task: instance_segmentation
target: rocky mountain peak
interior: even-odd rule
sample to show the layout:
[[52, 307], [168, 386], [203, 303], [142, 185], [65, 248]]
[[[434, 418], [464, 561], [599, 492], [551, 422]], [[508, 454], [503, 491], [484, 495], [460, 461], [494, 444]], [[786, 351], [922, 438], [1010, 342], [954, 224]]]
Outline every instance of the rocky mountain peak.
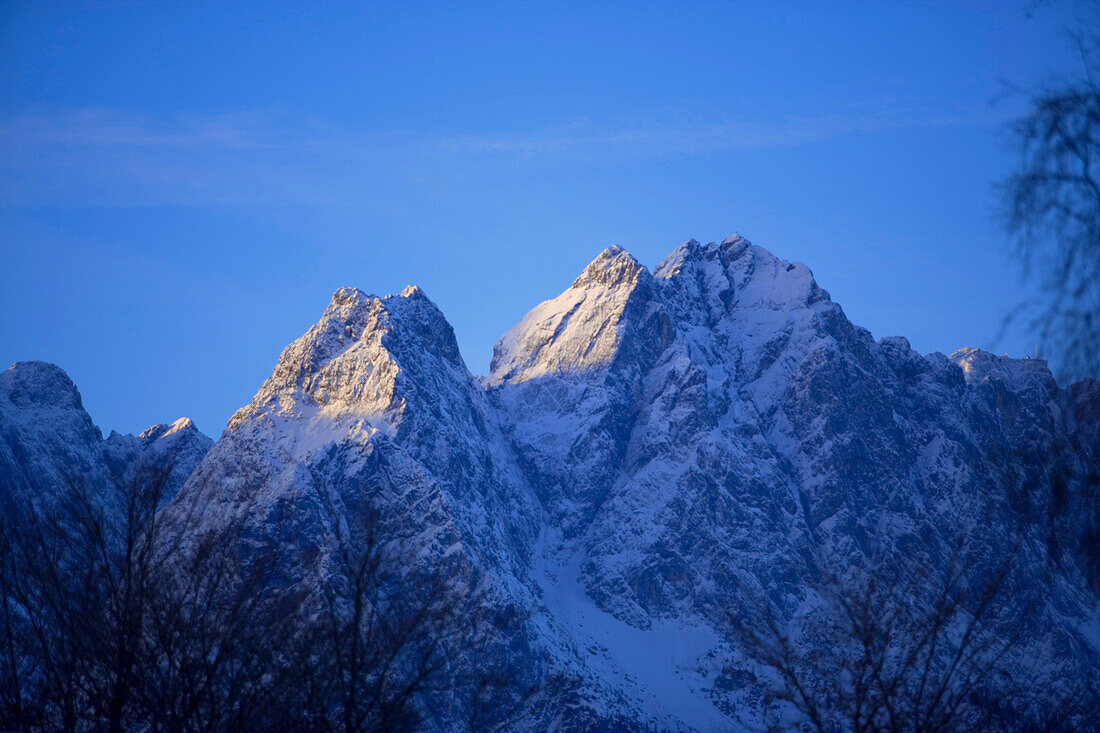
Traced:
[[1020, 391], [1032, 387], [1042, 387], [1049, 390], [1054, 388], [1053, 377], [1045, 360], [1039, 359], [999, 356], [981, 349], [972, 347], [963, 347], [950, 354], [947, 358], [962, 369], [967, 384], [973, 385], [992, 380], [1003, 382], [1014, 391]]
[[52, 363], [36, 362], [18, 362], [0, 375], [0, 500], [17, 495], [37, 497], [45, 508], [71, 488], [74, 474], [91, 486], [101, 489], [133, 480], [144, 469], [151, 469], [154, 474], [164, 473], [167, 481], [165, 497], [179, 489], [213, 442], [200, 433], [189, 418], [182, 418], [170, 424], [157, 424], [137, 436], [113, 433], [105, 439], [83, 407], [79, 391], [64, 370]]
[[409, 285], [397, 296], [388, 296], [382, 301], [393, 319], [391, 329], [385, 341], [386, 346], [396, 351], [407, 345], [413, 349], [411, 356], [420, 350], [425, 350], [435, 356], [457, 367], [465, 368], [452, 327], [438, 307], [419, 286]]
[[697, 261], [703, 257], [703, 248], [697, 240], [689, 239], [675, 249], [658, 264], [654, 271], [654, 277], [661, 279], [669, 279], [675, 275], [681, 270], [685, 263]]
[[183, 434], [199, 433], [198, 429], [192, 419], [187, 417], [182, 417], [169, 424], [162, 423], [151, 426], [140, 433], [139, 438], [146, 442], [151, 442], [174, 435]]
[[585, 269], [572, 285], [573, 288], [629, 286], [635, 285], [640, 278], [644, 279], [650, 276], [649, 271], [624, 249], [616, 245], [612, 245], [599, 254]]
[[15, 363], [0, 375], [0, 422], [5, 422], [8, 430], [28, 435], [33, 434], [40, 436], [42, 440], [57, 442], [60, 446], [82, 446], [95, 444], [102, 440], [102, 434], [84, 409], [80, 393], [65, 371], [53, 364], [40, 361], [24, 361]]
[[829, 293], [819, 286], [808, 266], [780, 259], [764, 248], [754, 245], [741, 235], [733, 234], [719, 243], [700, 244], [696, 239], [687, 241], [663, 259], [653, 271], [657, 280], [670, 281], [683, 288], [688, 280], [694, 281], [686, 288], [709, 300], [719, 296], [725, 304], [769, 310], [787, 310], [801, 308], [829, 299]]
[[[472, 579], [472, 569], [485, 569], [485, 618], [504, 618], [502, 644], [476, 661], [510, 679], [517, 694], [529, 688], [523, 674], [566, 681], [531, 708], [523, 728], [636, 729], [757, 730], [775, 712], [763, 709], [729, 630], [730, 612], [746, 589], [760, 588], [781, 614], [815, 612], [819, 557], [854, 577], [870, 557], [912, 557], [936, 582], [950, 547], [963, 539], [983, 555], [971, 578], [1014, 546], [1028, 548], [1008, 588], [1013, 597], [1041, 599], [1042, 613], [1021, 638], [1022, 678], [1038, 690], [1097, 670], [1095, 593], [1100, 591], [1096, 474], [1100, 473], [1100, 381], [1059, 390], [1042, 361], [1010, 359], [974, 349], [922, 356], [901, 336], [879, 339], [850, 323], [805, 265], [787, 262], [736, 234], [717, 243], [684, 242], [651, 272], [618, 246], [602, 251], [564, 293], [533, 308], [496, 345], [489, 379], [478, 382], [465, 369], [451, 328], [434, 303], [416, 286], [382, 298], [349, 287], [337, 290], [318, 322], [284, 350], [271, 376], [209, 453], [189, 419], [83, 445], [68, 432], [80, 400], [67, 377], [49, 365], [19, 365], [0, 376], [0, 480], [0, 490], [34, 495], [62, 482], [63, 470], [124, 480], [146, 466], [179, 466], [172, 479], [191, 473], [174, 506], [204, 506], [203, 527], [243, 519], [252, 536], [311, 579], [315, 558], [337, 546], [329, 531], [329, 511], [350, 525], [369, 504], [396, 537], [424, 540], [413, 562]], [[466, 729], [466, 719], [440, 714], [439, 731]], [[446, 710], [460, 710], [470, 699], [450, 689]], [[795, 652], [820, 650], [804, 638]]]
[[589, 372], [606, 368], [612, 363], [621, 344], [630, 306], [649, 299], [653, 291], [653, 276], [634, 257], [617, 245], [606, 249], [591, 262], [569, 288], [559, 296], [534, 308], [501, 338], [494, 348], [489, 380], [490, 385], [506, 381], [519, 382], [546, 375]]
[[391, 423], [406, 405], [399, 384], [403, 370], [418, 373], [434, 368], [429, 362], [442, 361], [461, 371], [465, 369], [452, 328], [437, 307], [418, 286], [408, 286], [399, 294], [380, 298], [350, 287], [337, 289], [318, 322], [283, 351], [270, 378], [265, 382], [250, 404], [237, 412], [230, 421], [230, 427], [235, 428], [248, 418], [270, 410], [286, 416], [297, 414], [304, 408], [320, 408], [330, 415], [356, 415]]
[[16, 362], [0, 375], [0, 390], [15, 405], [22, 408], [52, 408], [76, 410], [83, 410], [81, 397], [75, 385], [66, 373], [59, 367], [51, 363], [40, 361], [23, 361]]

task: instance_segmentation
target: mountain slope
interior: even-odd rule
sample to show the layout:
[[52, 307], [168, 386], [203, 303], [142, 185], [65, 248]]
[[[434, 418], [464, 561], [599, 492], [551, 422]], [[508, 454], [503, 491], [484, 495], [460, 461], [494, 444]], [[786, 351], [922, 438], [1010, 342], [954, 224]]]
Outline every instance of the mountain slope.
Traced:
[[64, 492], [82, 484], [101, 490], [109, 484], [120, 485], [136, 480], [140, 474], [164, 476], [163, 496], [165, 502], [176, 493], [214, 442], [201, 433], [190, 419], [182, 418], [169, 425], [152, 426], [137, 436], [112, 433], [105, 440], [84, 408], [79, 392], [66, 373], [55, 365], [43, 362], [17, 362], [0, 375], [0, 500], [7, 502], [16, 496], [28, 499], [37, 505], [46, 506]]
[[[189, 475], [165, 511], [168, 517], [197, 516], [199, 533], [241, 523], [243, 552], [279, 558], [278, 582], [320, 593], [342, 536], [376, 522], [383, 537], [416, 548], [402, 572], [406, 586], [435, 575], [481, 591], [470, 614], [493, 619], [494, 637], [471, 666], [508, 680], [496, 721], [514, 718], [504, 701], [524, 701], [515, 727], [532, 730], [753, 729], [770, 710], [730, 623], [741, 600], [756, 595], [787, 616], [812, 613], [818, 600], [815, 583], [825, 571], [845, 578], [880, 565], [918, 569], [935, 586], [961, 551], [971, 563], [964, 581], [978, 588], [1002, 557], [1018, 557], [1007, 582], [1007, 606], [1036, 604], [1022, 644], [1009, 659], [1033, 690], [1054, 690], [1100, 670], [1100, 382], [1086, 381], [1061, 390], [1042, 361], [1010, 359], [967, 348], [950, 355], [915, 353], [903, 337], [879, 338], [852, 324], [806, 268], [733, 236], [719, 243], [685, 242], [650, 271], [618, 246], [603, 251], [560, 296], [535, 307], [499, 340], [487, 378], [469, 374], [447, 320], [418, 287], [381, 298], [347, 287], [337, 291], [318, 322], [283, 351], [272, 373], [208, 453], [185, 421], [103, 441], [66, 376], [49, 365], [19, 365], [0, 377], [0, 470], [7, 492], [43, 492], [69, 474], [122, 477], [149, 456], [174, 455]], [[422, 704], [427, 728], [458, 730], [474, 693], [469, 670], [449, 690], [431, 693]]]
[[[811, 582], [820, 565], [847, 573], [884, 557], [912, 556], [941, 573], [958, 544], [982, 548], [985, 563], [1021, 547], [1023, 561], [1010, 580], [1013, 594], [1040, 594], [1051, 600], [1034, 624], [1037, 639], [1021, 657], [1056, 666], [1067, 649], [1076, 674], [1095, 670], [1097, 640], [1053, 620], [1066, 613], [1086, 628], [1096, 620], [1095, 576], [1096, 484], [1081, 480], [1058, 483], [1055, 466], [1074, 466], [1067, 476], [1085, 476], [1097, 468], [1096, 441], [1079, 439], [1081, 422], [1066, 423], [1066, 413], [1093, 413], [1095, 382], [1060, 391], [1042, 362], [995, 357], [976, 350], [923, 357], [900, 338], [873, 340], [868, 332], [853, 326], [803, 265], [786, 263], [737, 236], [718, 244], [685, 243], [649, 273], [611, 266], [625, 254], [610, 249], [589, 266], [609, 269], [608, 278], [581, 278], [601, 288], [595, 298], [574, 288], [535, 309], [501, 340], [488, 383], [532, 480], [543, 487], [563, 535], [547, 554], [553, 572], [570, 572], [600, 610], [636, 628], [668, 630], [668, 622], [722, 634], [741, 589], [755, 589], [792, 612], [809, 598]], [[587, 342], [604, 345], [599, 357], [572, 368], [545, 357]], [[716, 643], [679, 661], [703, 674]], [[593, 630], [580, 634], [592, 644], [614, 646], [616, 634]], [[706, 693], [728, 711], [739, 695], [710, 691]], [[1065, 504], [1083, 509], [1071, 522]], [[751, 724], [757, 711], [748, 711], [740, 722]], [[1047, 569], [1054, 563], [1060, 570], [1048, 581]], [[650, 688], [670, 688], [666, 678]]]

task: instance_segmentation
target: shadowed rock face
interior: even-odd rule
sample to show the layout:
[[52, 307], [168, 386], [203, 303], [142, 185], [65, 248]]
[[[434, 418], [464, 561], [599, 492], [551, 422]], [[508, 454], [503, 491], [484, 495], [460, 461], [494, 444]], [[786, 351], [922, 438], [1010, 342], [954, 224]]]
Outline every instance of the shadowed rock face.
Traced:
[[132, 480], [142, 471], [155, 475], [165, 474], [164, 498], [165, 502], [178, 491], [213, 443], [209, 438], [201, 434], [190, 419], [182, 418], [171, 424], [152, 426], [139, 436], [112, 434], [105, 439], [84, 408], [78, 390], [66, 373], [58, 366], [43, 362], [17, 362], [0, 375], [0, 500], [6, 501], [17, 493], [29, 497], [37, 504], [47, 506], [63, 492], [75, 487], [77, 482], [105, 490], [108, 484], [122, 484]]
[[43, 410], [69, 411], [75, 414], [83, 412], [82, 401], [76, 387], [66, 373], [55, 365], [46, 362], [31, 361], [16, 363], [0, 376], [0, 390], [11, 405], [24, 411]]
[[[603, 251], [561, 295], [535, 307], [497, 343], [488, 377], [478, 380], [465, 369], [450, 325], [417, 287], [381, 299], [347, 287], [336, 292], [318, 323], [283, 351], [272, 373], [191, 475], [168, 511], [198, 501], [210, 528], [242, 516], [260, 539], [286, 557], [285, 571], [299, 580], [332, 543], [332, 506], [342, 522], [359, 522], [366, 503], [381, 511], [386, 533], [420, 542], [420, 569], [443, 568], [460, 582], [484, 577], [494, 617], [511, 619], [484, 663], [514, 681], [516, 691], [549, 678], [524, 725], [617, 729], [629, 725], [708, 730], [759, 725], [761, 710], [742, 685], [711, 673], [734, 654], [726, 621], [741, 588], [759, 589], [788, 612], [807, 604], [814, 563], [842, 572], [882, 557], [903, 556], [936, 572], [962, 537], [991, 557], [1021, 546], [1023, 561], [1010, 580], [1012, 596], [1043, 598], [1043, 607], [1018, 658], [1038, 687], [1099, 668], [1100, 652], [1082, 630], [1095, 623], [1100, 573], [1100, 497], [1095, 479], [1100, 463], [1100, 382], [1088, 381], [1060, 390], [1043, 362], [1000, 358], [974, 349], [921, 356], [901, 337], [878, 339], [850, 322], [804, 265], [785, 262], [736, 235], [718, 243], [686, 242], [650, 271], [618, 246]], [[28, 474], [27, 445], [52, 446], [44, 424], [98, 446], [99, 456], [190, 436], [194, 425], [157, 426], [141, 436], [99, 437], [64, 374], [39, 367], [0, 377], [4, 476]], [[461, 721], [440, 712], [433, 723], [442, 729], [461, 728]], [[80, 451], [55, 460], [99, 465]], [[459, 710], [470, 691], [457, 686], [450, 702]]]
[[[625, 262], [625, 252], [608, 250], [561, 296], [535, 308], [497, 344], [489, 391], [522, 464], [559, 534], [552, 554], [579, 568], [577, 581], [601, 610], [636, 627], [657, 629], [664, 618], [720, 628], [739, 587], [762, 588], [783, 608], [797, 607], [812, 574], [810, 558], [841, 570], [884, 556], [903, 555], [939, 568], [962, 538], [1002, 555], [1021, 542], [1028, 561], [1012, 578], [1013, 594], [1041, 593], [1060, 598], [1051, 607], [1069, 607], [1082, 588], [1095, 585], [1094, 534], [1100, 525], [1095, 508], [1096, 436], [1082, 439], [1079, 419], [1067, 419], [1068, 412], [1088, 414], [1093, 393], [1079, 387], [1060, 391], [1043, 362], [1002, 358], [967, 348], [949, 357], [914, 353], [904, 338], [875, 339], [851, 323], [805, 266], [782, 261], [738, 236], [713, 245], [687, 241], [656, 267], [652, 278]], [[1082, 652], [1071, 666], [1095, 659], [1091, 641], [1059, 641]], [[1069, 570], [1044, 586], [1043, 567], [1070, 558]], [[587, 341], [601, 348], [572, 368], [560, 353], [589, 355], [578, 346]], [[1073, 528], [1064, 509], [1052, 520], [1050, 508], [1074, 502], [1080, 508]], [[1074, 613], [1090, 619], [1095, 595]], [[1074, 636], [1062, 624], [1053, 637]]]

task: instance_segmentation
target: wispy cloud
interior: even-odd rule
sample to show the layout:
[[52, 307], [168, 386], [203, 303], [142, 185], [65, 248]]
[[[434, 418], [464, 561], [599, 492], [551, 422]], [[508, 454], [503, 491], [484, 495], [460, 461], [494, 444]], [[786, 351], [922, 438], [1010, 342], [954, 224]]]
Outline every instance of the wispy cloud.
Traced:
[[9, 207], [64, 205], [99, 206], [238, 204], [355, 204], [400, 188], [502, 163], [585, 166], [615, 165], [652, 159], [724, 154], [740, 151], [811, 144], [841, 135], [901, 128], [991, 124], [1002, 118], [986, 108], [940, 110], [927, 100], [891, 100], [816, 116], [766, 120], [732, 116], [703, 117], [674, 114], [611, 122], [576, 120], [536, 130], [456, 133], [349, 130], [314, 119], [294, 119], [267, 112], [177, 115], [168, 119], [118, 110], [90, 109], [11, 116], [0, 120], [0, 204]]
[[912, 100], [896, 101], [871, 108], [855, 108], [814, 117], [798, 117], [767, 121], [733, 117], [717, 121], [683, 116], [667, 116], [663, 119], [638, 120], [616, 124], [576, 122], [549, 129], [527, 133], [498, 133], [478, 135], [456, 135], [439, 140], [437, 144], [455, 152], [537, 154], [606, 154], [648, 157], [704, 155], [774, 147], [787, 147], [817, 142], [844, 134], [903, 128], [985, 124], [999, 121], [1003, 117], [984, 109], [933, 111], [921, 108]]

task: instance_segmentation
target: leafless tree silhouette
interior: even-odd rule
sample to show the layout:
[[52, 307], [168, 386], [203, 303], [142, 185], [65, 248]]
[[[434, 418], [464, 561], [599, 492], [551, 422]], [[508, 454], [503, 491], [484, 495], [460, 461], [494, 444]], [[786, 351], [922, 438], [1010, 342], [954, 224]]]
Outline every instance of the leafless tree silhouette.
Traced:
[[1019, 161], [1014, 171], [1001, 185], [1004, 219], [1025, 274], [1034, 278], [1042, 294], [1039, 300], [1023, 303], [1007, 317], [1002, 332], [1023, 319], [1041, 342], [1042, 351], [1054, 358], [1060, 374], [1069, 382], [1087, 376], [1100, 377], [1100, 248], [1100, 89], [1096, 80], [1100, 69], [1100, 37], [1092, 33], [1076, 37], [1084, 69], [1078, 76], [1040, 90], [1030, 98], [1030, 112], [1010, 128], [1013, 144], [1019, 151]]
[[289, 647], [295, 662], [288, 667], [298, 671], [290, 686], [303, 692], [296, 705], [305, 727], [341, 731], [412, 730], [420, 721], [417, 696], [453, 683], [462, 656], [479, 648], [486, 632], [476, 613], [482, 598], [475, 573], [463, 582], [442, 563], [418, 568], [412, 560], [422, 548], [411, 542], [384, 536], [379, 511], [364, 503], [352, 517], [337, 509], [330, 496], [324, 495], [323, 505], [333, 534], [330, 553], [321, 559], [315, 575], [318, 591], [309, 610], [309, 619], [297, 625], [297, 633]]
[[[1015, 561], [1015, 552], [990, 570], [976, 574], [974, 564], [961, 562], [958, 554], [940, 576], [893, 561], [865, 573], [839, 575], [824, 573], [814, 588], [815, 608], [793, 618], [784, 616], [760, 594], [743, 593], [744, 602], [734, 615], [734, 630], [741, 649], [768, 681], [769, 694], [788, 705], [790, 714], [771, 723], [774, 729], [861, 732], [1006, 730], [1037, 729], [1054, 722], [1073, 730], [1073, 720], [1087, 709], [1065, 696], [1043, 706], [1033, 721], [1022, 722], [1020, 710], [1007, 708], [990, 690], [1008, 690], [1014, 672], [1008, 658], [1024, 634], [1035, 605], [1005, 596], [1006, 582]], [[1038, 717], [1057, 709], [1065, 715]]]
[[[139, 728], [155, 731], [228, 731], [239, 730], [365, 731], [413, 729], [421, 718], [422, 696], [454, 684], [460, 664], [476, 656], [490, 629], [477, 614], [481, 599], [475, 581], [457, 583], [442, 564], [427, 572], [413, 572], [410, 559], [421, 548], [381, 536], [377, 512], [366, 511], [353, 523], [330, 508], [336, 533], [332, 552], [304, 577], [291, 582], [279, 575], [281, 558], [263, 541], [246, 543], [245, 519], [205, 527], [193, 507], [179, 507], [169, 516], [161, 512], [168, 473], [145, 473], [126, 483], [94, 486], [74, 477], [57, 501], [44, 504], [13, 498], [0, 523], [0, 728], [17, 730], [116, 731]], [[468, 670], [466, 680], [477, 689], [477, 673]]]
[[8, 661], [3, 718], [18, 727], [33, 723], [49, 728], [72, 730], [92, 726], [116, 732], [127, 727], [142, 643], [142, 630], [148, 611], [159, 524], [155, 520], [167, 475], [145, 475], [114, 491], [104, 491], [78, 477], [70, 477], [68, 490], [54, 503], [41, 506], [30, 500], [19, 503], [13, 499], [0, 524], [0, 581], [4, 594], [5, 655]]
[[263, 569], [256, 565], [251, 576], [242, 576], [234, 559], [238, 528], [230, 527], [194, 540], [186, 562], [179, 551], [190, 527], [165, 523], [160, 512], [170, 471], [143, 471], [128, 481], [91, 485], [80, 477], [69, 477], [65, 492], [42, 503], [14, 498], [0, 525], [0, 584], [5, 663], [0, 714], [3, 726], [18, 729], [121, 731], [138, 726], [158, 730], [222, 730], [261, 711], [269, 670], [262, 665], [273, 628]]

